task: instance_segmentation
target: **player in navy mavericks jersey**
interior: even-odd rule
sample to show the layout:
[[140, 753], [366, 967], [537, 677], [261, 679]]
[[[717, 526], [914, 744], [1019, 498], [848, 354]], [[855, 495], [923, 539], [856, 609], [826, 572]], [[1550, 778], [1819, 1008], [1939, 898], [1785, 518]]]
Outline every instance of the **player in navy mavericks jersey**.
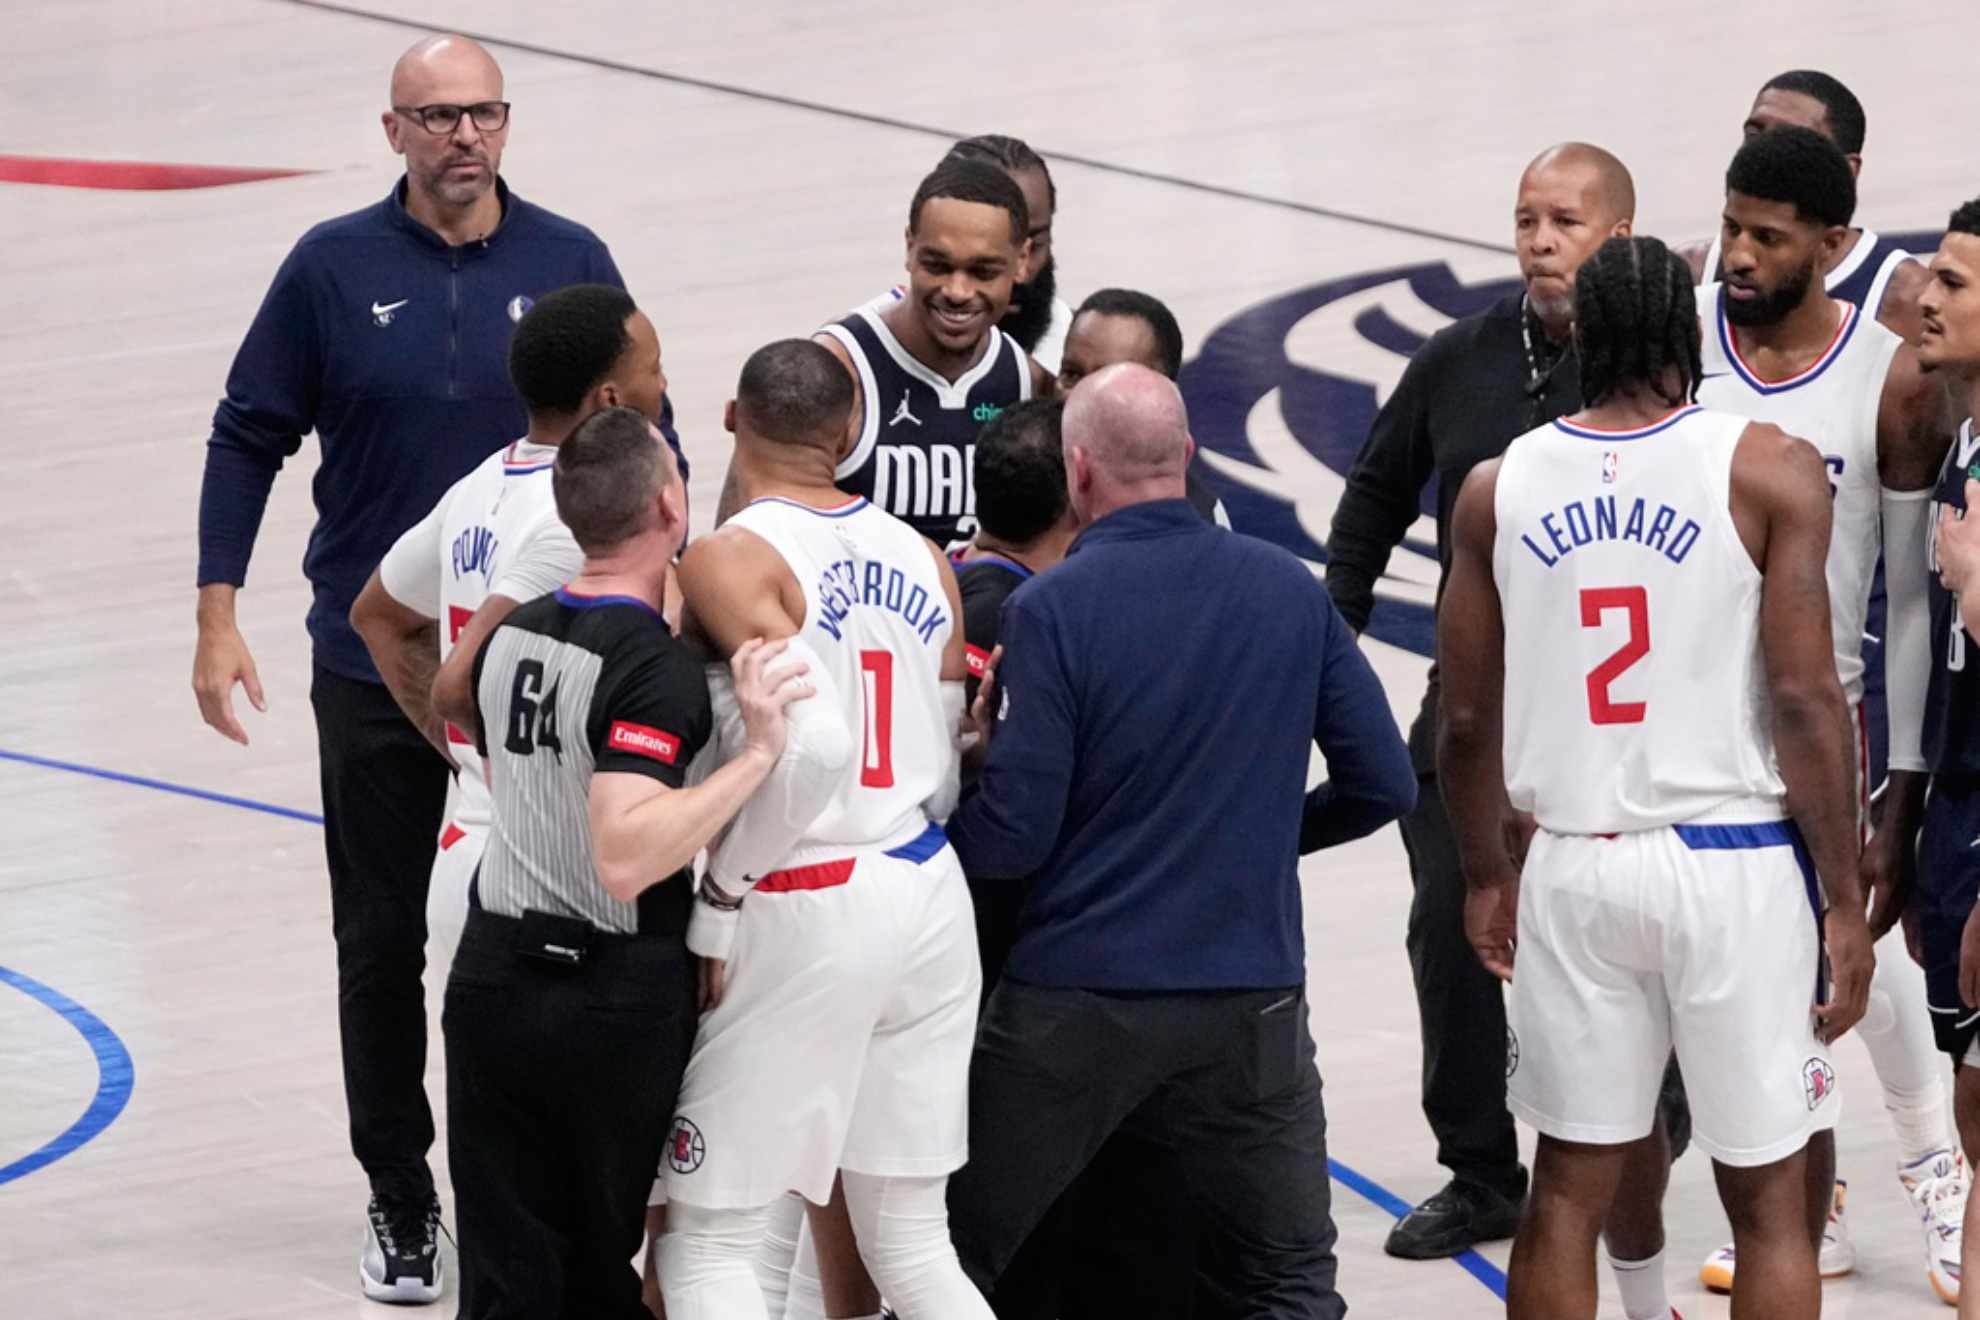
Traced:
[[[1954, 1113], [1968, 1161], [1980, 1154], [1980, 1071], [1976, 1071], [1975, 1037], [1980, 1018], [1980, 758], [1980, 656], [1957, 599], [1936, 577], [1930, 586], [1934, 660], [1928, 688], [1923, 746], [1931, 777], [1919, 850], [1918, 884], [1913, 903], [1937, 1042], [1955, 1061]], [[1945, 463], [1935, 500], [1941, 509], [1966, 510], [1965, 482], [1980, 469], [1980, 440], [1976, 440], [1974, 414], [1980, 412], [1980, 199], [1962, 205], [1951, 217], [1947, 234], [1931, 265], [1932, 280], [1920, 298], [1922, 329], [1918, 352], [1922, 363], [1944, 377], [1968, 416]], [[1961, 1275], [1980, 1266], [1980, 1243], [1972, 1231], [1965, 1233]]]
[[1049, 376], [998, 328], [1029, 250], [1027, 209], [1023, 193], [1009, 175], [994, 165], [951, 156], [922, 181], [911, 204], [906, 239], [909, 295], [881, 312], [864, 308], [821, 330], [816, 338], [842, 362], [854, 380], [855, 395], [847, 446], [836, 471], [839, 488], [866, 497], [943, 547], [965, 542], [975, 527], [972, 454], [980, 427], [1013, 404], [1050, 390]]

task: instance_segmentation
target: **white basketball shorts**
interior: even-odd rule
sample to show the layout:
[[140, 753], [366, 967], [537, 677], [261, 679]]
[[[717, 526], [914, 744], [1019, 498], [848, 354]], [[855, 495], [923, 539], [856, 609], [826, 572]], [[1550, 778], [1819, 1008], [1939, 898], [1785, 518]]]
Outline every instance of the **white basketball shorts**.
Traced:
[[1816, 1036], [1812, 1004], [1824, 996], [1816, 880], [1798, 831], [1789, 821], [1756, 824], [1694, 824], [1602, 836], [1536, 834], [1522, 875], [1508, 1045], [1509, 1102], [1514, 1112], [1545, 1135], [1577, 1143], [1613, 1146], [1649, 1135], [1668, 1053], [1675, 1046], [1689, 1096], [1695, 1143], [1722, 1164], [1752, 1168], [1786, 1158], [1839, 1118], [1840, 1098], [1828, 1049]]
[[935, 1176], [953, 1172], [967, 1159], [967, 1075], [976, 1029], [980, 976], [972, 903], [957, 859], [937, 825], [901, 847], [812, 861], [765, 878], [743, 904], [722, 1002], [702, 1018], [653, 1198], [715, 1209], [762, 1207], [793, 1190], [822, 1205], [840, 1168], [877, 1176]]
[[430, 875], [426, 909], [427, 925], [426, 958], [429, 997], [443, 993], [455, 953], [459, 946], [468, 910], [470, 888], [486, 845], [487, 825], [449, 816], [440, 833]]

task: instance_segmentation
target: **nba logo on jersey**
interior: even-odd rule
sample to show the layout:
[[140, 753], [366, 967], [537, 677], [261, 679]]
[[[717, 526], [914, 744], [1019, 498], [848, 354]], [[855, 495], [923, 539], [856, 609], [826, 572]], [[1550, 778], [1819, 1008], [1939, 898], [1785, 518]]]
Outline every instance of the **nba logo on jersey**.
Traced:
[[1819, 1107], [1833, 1091], [1835, 1078], [1833, 1068], [1827, 1060], [1819, 1058], [1810, 1058], [1804, 1066], [1804, 1087], [1809, 1109], [1813, 1111]]
[[1613, 450], [1606, 450], [1602, 458], [1602, 479], [1605, 484], [1613, 484], [1616, 480], [1619, 458], [1617, 451]]

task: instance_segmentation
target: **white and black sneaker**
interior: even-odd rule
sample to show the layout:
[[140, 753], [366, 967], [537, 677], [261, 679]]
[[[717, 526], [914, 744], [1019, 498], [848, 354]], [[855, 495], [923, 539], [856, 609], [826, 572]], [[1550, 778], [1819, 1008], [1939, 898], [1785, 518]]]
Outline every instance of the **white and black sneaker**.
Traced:
[[441, 1212], [437, 1197], [430, 1195], [424, 1202], [398, 1203], [384, 1201], [374, 1194], [368, 1206], [366, 1240], [360, 1259], [360, 1279], [365, 1296], [375, 1301], [418, 1306], [437, 1302], [442, 1296], [444, 1267], [437, 1243]]

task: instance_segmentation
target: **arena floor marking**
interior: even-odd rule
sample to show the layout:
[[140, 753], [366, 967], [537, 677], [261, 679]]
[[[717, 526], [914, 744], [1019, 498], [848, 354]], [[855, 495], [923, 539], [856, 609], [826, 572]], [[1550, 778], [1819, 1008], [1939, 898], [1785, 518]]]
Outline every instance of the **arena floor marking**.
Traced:
[[99, 1075], [96, 1092], [83, 1114], [62, 1133], [29, 1154], [0, 1167], [0, 1185], [18, 1179], [74, 1152], [104, 1131], [124, 1110], [134, 1086], [134, 1065], [129, 1052], [114, 1030], [89, 1010], [58, 991], [23, 974], [0, 965], [0, 982], [21, 991], [63, 1018], [83, 1037], [96, 1058]]
[[[664, 82], [949, 141], [969, 136], [962, 132], [835, 105], [510, 38], [366, 10], [328, 0], [278, 0], [282, 3], [386, 24], [418, 32], [452, 31], [488, 46], [514, 50]], [[1062, 151], [1033, 143], [1037, 152], [1053, 164], [1074, 164], [1094, 170], [1405, 235], [1500, 254], [1512, 254], [1515, 250], [1507, 245], [1297, 201]]]
[[142, 776], [24, 753], [0, 749], [1, 760], [83, 775], [266, 813], [318, 825], [323, 825], [323, 816], [310, 812]]
[[[0, 982], [11, 984], [47, 1005], [72, 1023], [97, 1053], [100, 1077], [96, 1099], [75, 1125], [36, 1152], [0, 1170], [0, 1185], [53, 1161], [92, 1139], [118, 1115], [129, 1097], [133, 1073], [130, 1056], [113, 1031], [97, 1017], [52, 989], [0, 966]], [[322, 816], [297, 809], [97, 767], [0, 749], [0, 760], [82, 775], [264, 813], [321, 826]], [[1412, 1208], [1392, 1191], [1339, 1161], [1329, 1157], [1329, 1172], [1333, 1180], [1397, 1219]], [[1505, 1276], [1497, 1266], [1476, 1252], [1468, 1250], [1451, 1259], [1502, 1300], [1505, 1295]]]
[[315, 171], [281, 168], [249, 168], [112, 160], [97, 160], [0, 154], [0, 182], [121, 191], [185, 190], [292, 177]]

